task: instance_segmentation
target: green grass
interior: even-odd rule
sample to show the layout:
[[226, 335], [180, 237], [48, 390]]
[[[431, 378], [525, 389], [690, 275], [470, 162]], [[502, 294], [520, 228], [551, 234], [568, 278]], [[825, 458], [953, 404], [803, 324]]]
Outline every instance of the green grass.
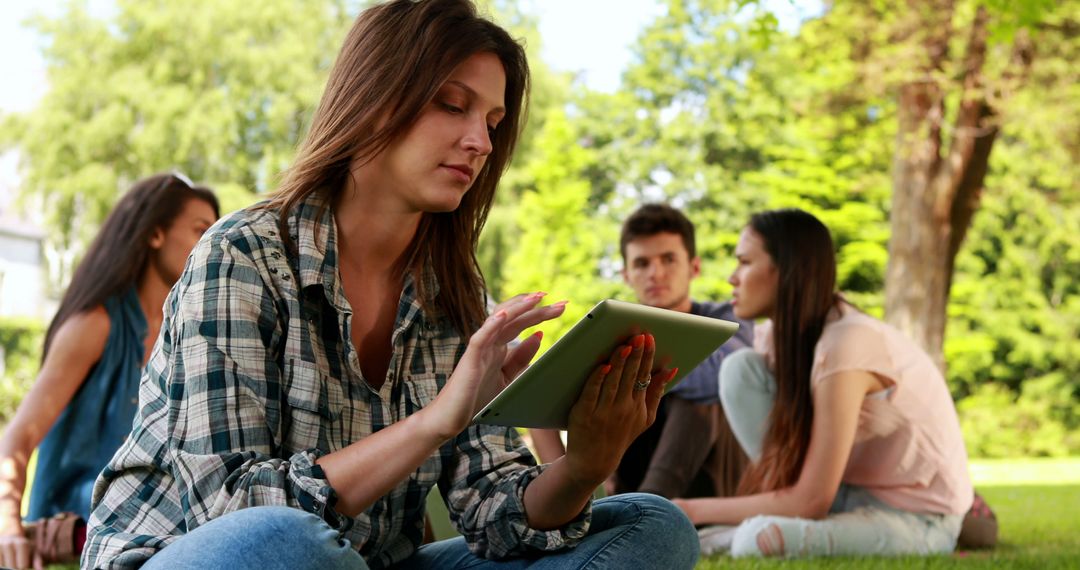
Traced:
[[[885, 558], [879, 557], [790, 560], [733, 559], [725, 555], [701, 560], [696, 570], [779, 568], [786, 570], [807, 569], [936, 569], [957, 568], [964, 569], [991, 568], [1070, 569], [1080, 567], [1080, 458], [1059, 459], [981, 460], [971, 462], [971, 473], [976, 486], [997, 514], [999, 522], [999, 545], [991, 551], [961, 552], [946, 556]], [[74, 566], [51, 566], [48, 570], [76, 570]]]
[[719, 556], [701, 560], [696, 570], [777, 568], [792, 569], [895, 569], [920, 568], [933, 569], [956, 568], [1027, 568], [1038, 569], [1077, 568], [1080, 564], [1080, 458], [1053, 460], [1010, 460], [972, 461], [971, 472], [977, 488], [997, 514], [999, 523], [999, 545], [991, 551], [958, 552], [948, 556], [888, 558], [879, 557], [811, 559], [786, 561], [754, 559], [733, 559], [727, 556]]

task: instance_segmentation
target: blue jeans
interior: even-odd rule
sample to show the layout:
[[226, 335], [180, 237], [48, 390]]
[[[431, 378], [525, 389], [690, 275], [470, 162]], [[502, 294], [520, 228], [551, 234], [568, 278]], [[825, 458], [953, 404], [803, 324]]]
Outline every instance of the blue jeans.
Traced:
[[[594, 504], [589, 534], [574, 548], [497, 561], [478, 557], [470, 552], [464, 539], [460, 537], [422, 546], [414, 555], [397, 566], [402, 569], [437, 568], [465, 568], [482, 570], [604, 568], [661, 568], [674, 570], [693, 567], [698, 558], [699, 546], [695, 529], [682, 512], [666, 499], [649, 494], [625, 494], [598, 500]], [[234, 512], [206, 524], [184, 536], [152, 557], [143, 568], [147, 570], [161, 570], [199, 567], [238, 570], [249, 568], [261, 570], [294, 569], [362, 570], [369, 568], [352, 546], [315, 515], [289, 507], [255, 507]]]

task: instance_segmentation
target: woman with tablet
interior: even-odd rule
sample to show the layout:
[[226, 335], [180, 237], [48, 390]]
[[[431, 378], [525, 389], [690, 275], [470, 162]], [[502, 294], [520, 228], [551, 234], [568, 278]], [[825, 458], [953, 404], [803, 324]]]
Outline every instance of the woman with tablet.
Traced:
[[964, 513], [971, 507], [973, 492], [967, 469], [967, 457], [954, 405], [944, 379], [927, 354], [892, 327], [857, 310], [835, 292], [836, 268], [832, 240], [826, 227], [809, 213], [790, 209], [756, 213], [741, 234], [736, 248], [737, 268], [731, 277], [737, 317], [770, 319], [756, 331], [755, 347], [728, 356], [720, 373], [721, 398], [736, 437], [754, 463], [744, 476], [739, 497], [688, 500], [677, 502], [695, 524], [738, 525], [732, 537], [731, 554], [768, 556], [889, 555], [945, 553], [954, 550]]
[[[528, 73], [524, 51], [504, 30], [482, 18], [468, 0], [396, 0], [363, 11], [345, 40], [305, 142], [277, 194], [267, 202], [230, 215], [204, 238], [166, 304], [162, 335], [141, 382], [141, 406], [130, 437], [98, 480], [83, 567], [209, 568], [377, 568], [660, 567], [691, 568], [699, 552], [693, 526], [671, 502], [645, 494], [590, 503], [591, 492], [611, 473], [628, 444], [652, 421], [669, 370], [652, 371], [653, 340], [649, 335], [634, 336], [594, 370], [571, 414], [569, 450], [563, 461], [539, 467], [513, 428], [469, 424], [472, 417], [527, 364], [539, 346], [539, 334], [507, 347], [525, 328], [561, 315], [564, 303], [542, 306], [543, 293], [518, 295], [488, 313], [475, 255], [476, 241], [523, 122]], [[437, 484], [461, 537], [422, 546], [425, 496]]]

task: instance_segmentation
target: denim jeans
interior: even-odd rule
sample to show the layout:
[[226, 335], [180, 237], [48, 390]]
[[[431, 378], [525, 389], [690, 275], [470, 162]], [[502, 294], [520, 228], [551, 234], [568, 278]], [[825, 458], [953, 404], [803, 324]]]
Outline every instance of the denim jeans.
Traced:
[[[821, 520], [813, 520], [774, 516], [758, 516], [746, 520], [735, 529], [731, 549], [732, 556], [771, 555], [788, 556], [873, 555], [894, 555], [948, 553], [954, 550], [963, 516], [910, 512], [895, 508], [879, 500], [864, 488], [842, 484], [827, 517]], [[776, 381], [761, 355], [745, 348], [726, 357], [720, 372], [720, 391], [721, 401], [735, 437], [752, 461], [760, 458], [776, 389]]]
[[[481, 558], [470, 552], [464, 539], [460, 537], [422, 546], [414, 555], [397, 566], [402, 569], [437, 568], [465, 568], [483, 570], [505, 570], [521, 568], [546, 569], [654, 568], [675, 569], [692, 568], [698, 559], [699, 547], [695, 530], [685, 515], [666, 499], [648, 494], [625, 494], [598, 500], [594, 504], [589, 534], [574, 548], [497, 561]], [[143, 568], [147, 570], [206, 568], [275, 570], [293, 569], [362, 570], [369, 567], [351, 545], [315, 515], [289, 507], [255, 507], [234, 512], [206, 524], [179, 539], [152, 557]]]

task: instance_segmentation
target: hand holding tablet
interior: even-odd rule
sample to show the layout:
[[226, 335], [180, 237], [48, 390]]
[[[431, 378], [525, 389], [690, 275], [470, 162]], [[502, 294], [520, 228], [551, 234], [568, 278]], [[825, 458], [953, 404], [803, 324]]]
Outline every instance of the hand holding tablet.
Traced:
[[571, 409], [578, 400], [587, 380], [611, 359], [614, 366], [614, 348], [644, 333], [650, 333], [655, 340], [651, 371], [678, 368], [678, 374], [666, 385], [669, 389], [727, 340], [739, 329], [736, 323], [669, 310], [612, 300], [606, 300], [599, 303], [538, 360], [530, 366], [475, 416], [472, 422], [518, 427], [567, 429]]

